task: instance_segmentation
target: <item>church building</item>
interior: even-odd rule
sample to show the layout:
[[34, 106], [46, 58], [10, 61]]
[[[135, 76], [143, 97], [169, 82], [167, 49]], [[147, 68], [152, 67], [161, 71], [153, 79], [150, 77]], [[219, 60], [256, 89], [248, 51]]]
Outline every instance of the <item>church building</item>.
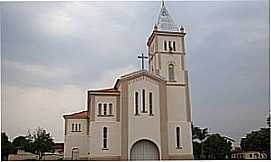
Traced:
[[[157, 23], [154, 27], [147, 41], [149, 62], [148, 70], [140, 70], [119, 77], [112, 88], [97, 90], [89, 90], [87, 94], [87, 107], [85, 111], [62, 116], [65, 118], [64, 156], [64, 160], [166, 160], [193, 159], [192, 137], [191, 126], [191, 108], [190, 95], [187, 66], [186, 62], [185, 39], [186, 34], [183, 27], [178, 27], [170, 15], [163, 1]], [[142, 60], [147, 57], [141, 56]]]

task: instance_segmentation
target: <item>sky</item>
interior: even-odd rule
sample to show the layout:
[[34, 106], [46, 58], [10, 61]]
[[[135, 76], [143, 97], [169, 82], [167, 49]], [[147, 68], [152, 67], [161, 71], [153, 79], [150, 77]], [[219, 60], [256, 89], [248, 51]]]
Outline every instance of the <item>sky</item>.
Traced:
[[[45, 128], [54, 138], [56, 142], [63, 142], [64, 134], [64, 114], [86, 110], [86, 93], [88, 89], [111, 88], [118, 76], [140, 69], [140, 61], [136, 57], [143, 52], [147, 54], [146, 42], [157, 20], [161, 5], [161, 1], [121, 2], [1, 2], [1, 130], [7, 133], [10, 139], [20, 135], [26, 135], [28, 130], [33, 130], [38, 127]], [[166, 7], [178, 26], [183, 25], [186, 32], [186, 47], [192, 106], [192, 118], [194, 125], [208, 128], [210, 133], [220, 133], [236, 140], [235, 145], [249, 132], [266, 126], [266, 119], [269, 112], [269, 12], [269, 2], [265, 0], [258, 0], [254, 1], [166, 1]]]

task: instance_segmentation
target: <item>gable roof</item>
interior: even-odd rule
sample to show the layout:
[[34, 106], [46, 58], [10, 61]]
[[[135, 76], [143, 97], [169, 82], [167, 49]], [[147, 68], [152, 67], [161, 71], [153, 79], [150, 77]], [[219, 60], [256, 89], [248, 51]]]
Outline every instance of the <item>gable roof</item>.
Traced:
[[150, 78], [158, 81], [163, 81], [164, 83], [165, 79], [161, 76], [157, 75], [151, 73], [146, 70], [140, 70], [138, 71], [134, 71], [136, 72], [129, 73], [120, 77], [121, 78], [117, 80], [114, 86], [114, 89], [117, 89], [118, 86], [120, 81], [125, 80], [129, 80], [135, 78], [141, 77], [142, 76], [146, 76]]
[[67, 115], [63, 115], [64, 118], [67, 119], [87, 119], [88, 117], [88, 111], [82, 111], [80, 112], [79, 112]]
[[88, 91], [91, 92], [99, 92], [112, 93], [118, 93], [119, 91], [113, 88], [108, 88], [106, 89], [92, 90]]

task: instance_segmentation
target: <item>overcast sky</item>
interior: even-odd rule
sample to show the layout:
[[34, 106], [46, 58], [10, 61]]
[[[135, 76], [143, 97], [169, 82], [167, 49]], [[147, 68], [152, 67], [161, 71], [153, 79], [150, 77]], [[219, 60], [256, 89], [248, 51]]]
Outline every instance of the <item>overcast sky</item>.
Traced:
[[[32, 130], [39, 126], [51, 132], [56, 142], [63, 142], [64, 119], [61, 115], [86, 110], [86, 89], [106, 88], [112, 87], [113, 83], [120, 75], [140, 69], [140, 61], [136, 57], [142, 52], [147, 53], [146, 42], [158, 18], [161, 2], [154, 2], [17, 2], [1, 3], [1, 83], [2, 93], [1, 112], [2, 131], [6, 131], [10, 138], [20, 135], [25, 135], [28, 129]], [[186, 38], [187, 56], [192, 102], [192, 117], [195, 125], [208, 128], [211, 133], [218, 132], [239, 141], [246, 133], [266, 126], [266, 118], [269, 111], [269, 6], [268, 0], [258, 0], [256, 1], [243, 1], [235, 2], [231, 1], [179, 2], [166, 2], [166, 6], [177, 24], [184, 26], [187, 33]]]

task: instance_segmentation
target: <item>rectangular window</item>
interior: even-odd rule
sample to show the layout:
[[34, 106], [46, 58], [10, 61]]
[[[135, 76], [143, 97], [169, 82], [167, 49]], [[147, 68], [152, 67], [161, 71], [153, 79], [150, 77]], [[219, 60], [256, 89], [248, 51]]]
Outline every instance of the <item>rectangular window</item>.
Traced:
[[145, 106], [145, 89], [143, 89], [142, 92], [142, 110], [145, 114], [146, 111]]
[[138, 115], [138, 92], [135, 92], [135, 114]]
[[180, 127], [177, 127], [176, 130], [176, 146], [177, 148], [181, 148], [180, 145]]
[[109, 114], [112, 115], [112, 110], [113, 104], [111, 102], [109, 105]]
[[102, 115], [102, 104], [98, 104], [98, 115]]
[[166, 52], [167, 48], [167, 43], [168, 42], [164, 41], [164, 49]]
[[152, 108], [152, 93], [150, 91], [149, 96], [149, 109], [150, 115], [153, 115]]
[[175, 41], [173, 41], [173, 50], [176, 51]]
[[75, 130], [77, 133], [77, 124], [75, 124]]
[[171, 41], [169, 41], [169, 48], [170, 52], [172, 49], [171, 45]]
[[74, 131], [74, 124], [72, 124], [72, 131]]
[[79, 133], [81, 130], [81, 124], [78, 124], [79, 128], [78, 129]]
[[104, 127], [103, 130], [103, 148], [107, 148], [108, 143], [107, 145], [107, 143], [108, 137], [107, 132], [108, 134], [107, 127]]
[[104, 104], [104, 115], [107, 115], [107, 104]]

